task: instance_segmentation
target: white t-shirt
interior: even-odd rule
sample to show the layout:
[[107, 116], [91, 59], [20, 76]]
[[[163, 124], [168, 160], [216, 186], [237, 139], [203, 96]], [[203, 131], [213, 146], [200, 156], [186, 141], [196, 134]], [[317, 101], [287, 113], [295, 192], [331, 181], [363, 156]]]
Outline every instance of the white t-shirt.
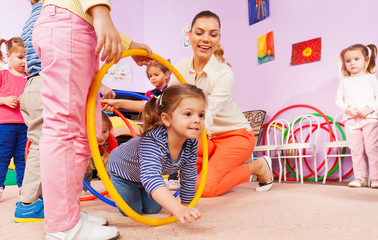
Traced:
[[[375, 111], [367, 116], [367, 118], [378, 118], [378, 82], [377, 78], [375, 74], [366, 74], [361, 76], [349, 77], [345, 77], [341, 79], [339, 84], [335, 101], [336, 105], [344, 112], [348, 106], [358, 109], [360, 109], [366, 106], [372, 107]], [[343, 117], [343, 121], [344, 121], [352, 117], [345, 113]]]

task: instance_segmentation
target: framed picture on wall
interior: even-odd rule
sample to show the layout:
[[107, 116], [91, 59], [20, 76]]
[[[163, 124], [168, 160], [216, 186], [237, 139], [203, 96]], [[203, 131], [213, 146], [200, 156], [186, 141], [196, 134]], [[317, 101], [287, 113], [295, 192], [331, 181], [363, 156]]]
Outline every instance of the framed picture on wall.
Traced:
[[248, 0], [249, 20], [249, 25], [251, 25], [258, 22], [263, 20], [269, 16], [269, 0]]
[[265, 34], [258, 37], [257, 39], [257, 43], [258, 53], [257, 51], [258, 57], [258, 63], [260, 64], [268, 62], [274, 60], [275, 56], [274, 45], [273, 35], [273, 31], [270, 32]]
[[321, 37], [293, 44], [292, 45], [292, 54], [291, 61], [290, 65], [295, 65], [313, 62], [318, 61], [320, 61], [321, 57]]
[[183, 44], [184, 48], [186, 48], [190, 46], [191, 45], [190, 36], [189, 38], [190, 32], [190, 26], [186, 26], [188, 27], [184, 27], [183, 30]]

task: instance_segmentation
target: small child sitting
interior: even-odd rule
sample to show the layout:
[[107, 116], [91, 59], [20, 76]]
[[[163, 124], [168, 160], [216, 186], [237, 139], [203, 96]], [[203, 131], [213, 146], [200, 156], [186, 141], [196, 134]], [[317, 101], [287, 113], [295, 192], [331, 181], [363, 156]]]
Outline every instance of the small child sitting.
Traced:
[[[118, 145], [117, 141], [115, 137], [111, 132], [113, 128], [112, 123], [108, 116], [103, 111], [102, 114], [102, 132], [101, 136], [98, 140], [98, 145], [102, 159], [102, 160], [107, 170], [107, 165], [109, 157], [109, 155], [112, 150], [118, 146]], [[91, 159], [88, 164], [88, 165], [84, 178], [88, 183], [89, 185], [93, 178], [97, 176], [97, 171], [94, 164], [93, 159]], [[87, 190], [84, 186], [83, 189], [82, 195], [86, 195], [87, 191]]]

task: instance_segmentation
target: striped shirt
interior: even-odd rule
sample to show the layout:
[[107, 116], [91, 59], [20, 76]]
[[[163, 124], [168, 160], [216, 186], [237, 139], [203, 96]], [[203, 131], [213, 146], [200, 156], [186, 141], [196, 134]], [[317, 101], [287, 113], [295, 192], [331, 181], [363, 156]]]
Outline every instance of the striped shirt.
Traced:
[[197, 174], [196, 165], [198, 143], [196, 139], [187, 139], [183, 145], [179, 156], [177, 162], [174, 162], [171, 157], [168, 146], [168, 135], [165, 127], [162, 125], [155, 129], [150, 131], [146, 136], [133, 138], [122, 144], [111, 152], [108, 164], [108, 170], [114, 175], [133, 182], [141, 182], [149, 195], [156, 189], [160, 187], [166, 186], [165, 182], [162, 175], [171, 174], [180, 171], [180, 197], [182, 202], [187, 203], [191, 202], [195, 194]]
[[27, 63], [27, 67], [28, 77], [29, 78], [37, 74], [41, 71], [41, 62], [38, 55], [34, 49], [32, 43], [32, 32], [34, 25], [38, 18], [42, 10], [43, 2], [40, 2], [33, 5], [31, 14], [29, 18], [26, 22], [23, 28], [21, 35], [25, 48], [25, 55]]

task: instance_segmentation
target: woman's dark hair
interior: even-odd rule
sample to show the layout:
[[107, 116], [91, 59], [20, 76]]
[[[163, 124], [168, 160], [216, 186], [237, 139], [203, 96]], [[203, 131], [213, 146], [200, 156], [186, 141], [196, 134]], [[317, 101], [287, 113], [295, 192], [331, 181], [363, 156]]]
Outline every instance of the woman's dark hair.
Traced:
[[216, 14], [208, 10], [204, 10], [206, 11], [202, 11], [197, 14], [193, 19], [191, 24], [191, 28], [192, 30], [193, 26], [197, 20], [197, 19], [202, 18], [213, 18], [217, 19], [217, 20], [219, 24], [219, 28], [221, 28], [221, 24], [220, 19]]
[[150, 131], [156, 128], [162, 124], [160, 117], [162, 113], [166, 113], [170, 116], [184, 98], [197, 98], [202, 99], [206, 104], [206, 97], [202, 89], [190, 84], [179, 84], [168, 87], [158, 98], [152, 97], [145, 105], [142, 113], [143, 123], [143, 131], [142, 135], [146, 134]]

